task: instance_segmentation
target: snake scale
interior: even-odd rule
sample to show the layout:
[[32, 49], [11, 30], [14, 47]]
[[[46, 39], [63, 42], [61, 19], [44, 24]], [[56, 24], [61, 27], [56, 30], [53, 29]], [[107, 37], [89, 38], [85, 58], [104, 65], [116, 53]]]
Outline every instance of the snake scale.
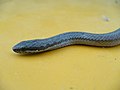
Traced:
[[108, 47], [115, 46], [120, 44], [120, 28], [112, 32], [100, 34], [89, 33], [85, 32], [68, 32], [64, 33], [48, 38], [43, 39], [39, 39], [29, 40], [23, 41], [17, 44], [12, 48], [14, 52], [22, 54], [27, 53], [27, 54], [31, 53], [35, 53], [47, 51], [56, 49], [71, 45], [81, 44], [82, 45], [88, 45], [93, 46]]

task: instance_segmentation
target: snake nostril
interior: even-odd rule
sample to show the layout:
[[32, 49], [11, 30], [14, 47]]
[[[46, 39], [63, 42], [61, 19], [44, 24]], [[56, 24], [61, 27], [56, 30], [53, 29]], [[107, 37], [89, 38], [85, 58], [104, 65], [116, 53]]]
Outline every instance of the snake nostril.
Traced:
[[15, 52], [18, 52], [18, 49], [13, 48], [12, 50]]

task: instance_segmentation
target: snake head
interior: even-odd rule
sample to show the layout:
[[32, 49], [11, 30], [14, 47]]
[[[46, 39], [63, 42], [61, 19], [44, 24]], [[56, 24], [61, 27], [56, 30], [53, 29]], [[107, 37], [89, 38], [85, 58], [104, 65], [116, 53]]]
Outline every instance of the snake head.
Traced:
[[45, 48], [45, 44], [42, 39], [34, 39], [36, 40], [31, 40], [23, 41], [17, 44], [12, 48], [14, 52], [23, 54], [28, 53], [29, 54], [30, 53], [34, 53], [43, 52]]

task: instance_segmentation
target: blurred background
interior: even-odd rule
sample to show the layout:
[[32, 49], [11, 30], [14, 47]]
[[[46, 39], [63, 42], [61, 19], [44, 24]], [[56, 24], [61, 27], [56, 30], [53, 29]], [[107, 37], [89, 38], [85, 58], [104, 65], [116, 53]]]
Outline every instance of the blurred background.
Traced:
[[57, 34], [70, 31], [80, 31], [98, 33], [104, 33], [113, 31], [120, 28], [120, 0], [0, 0], [0, 90], [120, 90], [120, 85], [119, 87], [120, 79], [119, 80], [120, 72], [120, 46], [115, 47], [111, 48], [103, 48], [84, 46], [79, 45], [77, 46], [71, 46], [52, 51], [38, 54], [34, 55], [20, 55], [16, 54], [12, 51], [12, 47], [17, 43], [24, 40], [33, 39], [44, 38], [56, 35]]

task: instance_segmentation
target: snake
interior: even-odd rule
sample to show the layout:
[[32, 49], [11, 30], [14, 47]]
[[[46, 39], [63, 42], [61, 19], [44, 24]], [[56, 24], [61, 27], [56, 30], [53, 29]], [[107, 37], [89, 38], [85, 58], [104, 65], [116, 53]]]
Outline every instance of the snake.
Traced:
[[17, 53], [24, 54], [38, 53], [41, 52], [49, 51], [61, 48], [66, 46], [75, 45], [85, 45], [90, 46], [107, 47], [111, 47], [116, 46], [120, 44], [120, 28], [116, 30], [111, 32], [98, 34], [96, 33], [80, 32], [67, 32], [53, 36], [47, 38], [41, 39], [35, 39], [22, 41], [17, 44], [16, 45], [12, 47], [12, 50]]

